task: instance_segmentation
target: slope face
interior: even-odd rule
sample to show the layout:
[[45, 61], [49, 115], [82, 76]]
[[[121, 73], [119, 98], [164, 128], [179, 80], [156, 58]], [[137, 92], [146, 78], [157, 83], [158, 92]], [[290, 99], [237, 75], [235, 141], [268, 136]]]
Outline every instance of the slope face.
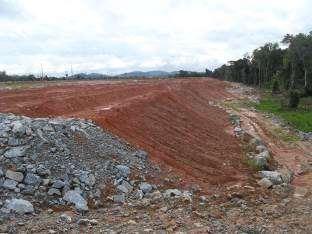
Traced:
[[177, 80], [108, 82], [78, 82], [74, 84], [49, 87], [37, 89], [12, 91], [1, 91], [0, 104], [0, 111], [26, 115], [35, 117], [57, 116], [87, 118], [93, 120], [103, 127], [134, 145], [144, 149], [149, 152], [153, 160], [170, 167], [183, 175], [187, 179], [212, 185], [216, 185], [247, 180], [248, 172], [241, 162], [241, 150], [238, 142], [231, 134], [226, 132], [226, 128], [230, 125], [227, 114], [216, 107], [209, 105], [210, 101], [221, 99], [231, 96], [225, 90], [226, 84], [220, 81], [211, 79], [194, 79], [190, 80], [176, 79]]

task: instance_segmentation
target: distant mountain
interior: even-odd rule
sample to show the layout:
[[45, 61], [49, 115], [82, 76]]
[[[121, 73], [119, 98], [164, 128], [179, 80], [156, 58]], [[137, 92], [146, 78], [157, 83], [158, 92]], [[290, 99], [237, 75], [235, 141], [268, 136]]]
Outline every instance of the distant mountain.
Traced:
[[149, 71], [145, 72], [141, 71], [135, 71], [127, 73], [120, 74], [119, 76], [124, 77], [145, 77], [149, 78], [160, 77], [168, 77], [177, 74], [177, 72], [168, 72], [159, 70], [155, 70], [153, 71]]
[[107, 75], [106, 74], [96, 73], [88, 73], [90, 74], [84, 73], [78, 73], [80, 74], [76, 74], [67, 78], [72, 79], [103, 79], [111, 77]]

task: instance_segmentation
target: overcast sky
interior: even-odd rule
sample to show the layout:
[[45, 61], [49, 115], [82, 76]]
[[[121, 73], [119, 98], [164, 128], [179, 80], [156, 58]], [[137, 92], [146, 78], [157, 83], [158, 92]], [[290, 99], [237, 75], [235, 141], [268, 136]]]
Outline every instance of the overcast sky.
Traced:
[[0, 70], [5, 70], [10, 74], [31, 73], [38, 74], [43, 66], [44, 71], [50, 74], [62, 74], [72, 66], [75, 72], [90, 72], [119, 73], [134, 70], [164, 70], [171, 71], [180, 69], [193, 70], [202, 70], [207, 67], [211, 69], [230, 60], [238, 58], [266, 42], [273, 41], [280, 41], [284, 34], [291, 33], [308, 32], [312, 30], [312, 0], [306, 0], [198, 0], [0, 0]]

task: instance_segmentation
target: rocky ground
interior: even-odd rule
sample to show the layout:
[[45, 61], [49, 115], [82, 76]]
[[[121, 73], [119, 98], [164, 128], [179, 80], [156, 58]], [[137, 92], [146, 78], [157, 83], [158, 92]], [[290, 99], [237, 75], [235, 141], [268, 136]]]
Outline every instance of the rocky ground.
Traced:
[[[179, 177], [151, 162], [146, 152], [135, 148], [107, 132], [90, 121], [78, 119], [44, 118], [30, 118], [8, 114], [0, 114], [0, 158], [1, 162], [0, 175], [0, 232], [5, 233], [175, 233], [312, 233], [312, 201], [311, 184], [308, 183], [312, 165], [309, 151], [311, 144], [310, 139], [305, 136], [298, 144], [304, 144], [306, 151], [301, 162], [301, 173], [297, 172], [290, 159], [285, 163], [280, 159], [274, 146], [268, 134], [263, 134], [267, 130], [265, 126], [249, 128], [251, 118], [247, 119], [240, 108], [233, 108], [218, 102], [212, 102], [210, 104], [227, 111], [233, 126], [228, 130], [239, 139], [244, 150], [242, 159], [252, 172], [248, 181], [241, 183], [216, 187], [212, 189], [192, 185], [187, 189], [179, 183]], [[252, 95], [246, 87], [237, 87], [231, 90], [241, 97], [257, 101], [257, 97]], [[293, 182], [305, 178], [304, 185]], [[266, 123], [273, 120], [269, 118], [265, 118]], [[260, 121], [261, 113], [256, 119]], [[293, 156], [301, 159], [299, 154]]]

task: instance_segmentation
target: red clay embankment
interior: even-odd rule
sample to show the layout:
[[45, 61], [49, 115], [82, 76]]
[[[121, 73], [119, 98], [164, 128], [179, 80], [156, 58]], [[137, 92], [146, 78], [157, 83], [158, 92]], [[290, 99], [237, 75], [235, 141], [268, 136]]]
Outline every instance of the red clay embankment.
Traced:
[[231, 182], [238, 182], [248, 180], [248, 171], [241, 161], [241, 150], [238, 140], [224, 130], [230, 126], [227, 114], [216, 107], [209, 105], [209, 101], [225, 98], [231, 95], [225, 91], [226, 83], [212, 79], [175, 79], [173, 80], [161, 80], [109, 82], [94, 81], [82, 82], [77, 82], [70, 84], [31, 89], [17, 90], [0, 90], [0, 112], [10, 112], [35, 117], [57, 116], [87, 118], [93, 120], [103, 127], [132, 144], [144, 149], [150, 153], [152, 159], [160, 163], [164, 163], [188, 177], [206, 183], [216, 185]]

